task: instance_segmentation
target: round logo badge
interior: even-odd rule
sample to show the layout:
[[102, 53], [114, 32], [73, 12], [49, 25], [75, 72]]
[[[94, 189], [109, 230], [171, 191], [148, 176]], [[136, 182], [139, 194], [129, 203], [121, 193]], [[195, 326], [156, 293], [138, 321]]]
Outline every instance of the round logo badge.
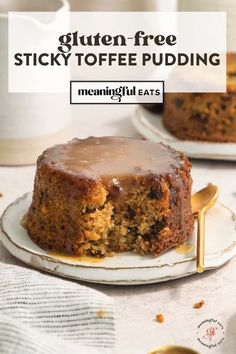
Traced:
[[217, 320], [212, 318], [213, 319], [207, 319], [203, 321], [198, 325], [197, 332], [198, 338], [197, 338], [200, 344], [210, 349], [218, 346], [221, 345], [224, 340], [224, 328], [222, 324]]

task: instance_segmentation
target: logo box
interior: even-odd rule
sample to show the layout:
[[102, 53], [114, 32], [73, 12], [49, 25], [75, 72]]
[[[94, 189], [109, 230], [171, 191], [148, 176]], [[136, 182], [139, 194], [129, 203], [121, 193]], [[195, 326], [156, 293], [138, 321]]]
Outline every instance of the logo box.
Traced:
[[103, 80], [70, 80], [70, 104], [156, 104], [154, 103], [160, 104], [164, 103], [164, 81], [156, 80], [138, 80], [132, 81], [124, 80], [126, 81], [118, 80], [109, 81]]

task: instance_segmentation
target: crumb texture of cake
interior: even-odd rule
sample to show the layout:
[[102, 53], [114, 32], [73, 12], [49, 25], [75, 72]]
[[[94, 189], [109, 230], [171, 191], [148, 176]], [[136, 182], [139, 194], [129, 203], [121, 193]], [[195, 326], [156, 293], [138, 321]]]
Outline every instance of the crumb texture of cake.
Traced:
[[193, 232], [193, 218], [191, 208], [191, 191], [192, 181], [190, 173], [191, 165], [187, 158], [182, 154], [164, 145], [142, 140], [116, 137], [91, 137], [83, 140], [75, 139], [66, 144], [57, 145], [44, 151], [38, 159], [33, 196], [33, 200], [25, 219], [25, 226], [31, 238], [43, 249], [57, 251], [67, 254], [78, 256], [86, 255], [99, 257], [110, 255], [115, 252], [133, 251], [140, 254], [151, 254], [156, 256], [169, 249], [184, 243]]
[[236, 142], [236, 53], [229, 53], [227, 57], [227, 93], [167, 93], [165, 96], [165, 106], [163, 116], [163, 123], [170, 132], [177, 137], [184, 140], [199, 140], [217, 142]]

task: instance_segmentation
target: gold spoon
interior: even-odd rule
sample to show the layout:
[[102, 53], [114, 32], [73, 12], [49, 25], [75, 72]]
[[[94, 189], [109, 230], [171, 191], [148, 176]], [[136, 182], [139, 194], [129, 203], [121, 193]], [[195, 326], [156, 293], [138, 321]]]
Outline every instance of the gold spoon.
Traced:
[[179, 346], [161, 346], [163, 347], [156, 348], [151, 350], [148, 354], [200, 354], [195, 351], [188, 348], [183, 347]]
[[198, 220], [197, 241], [197, 272], [201, 274], [204, 270], [204, 244], [205, 222], [205, 214], [209, 208], [211, 208], [215, 203], [219, 195], [219, 191], [218, 187], [212, 184], [208, 184], [208, 186], [199, 191], [192, 196], [191, 200], [192, 206], [192, 210], [193, 214], [197, 216]]

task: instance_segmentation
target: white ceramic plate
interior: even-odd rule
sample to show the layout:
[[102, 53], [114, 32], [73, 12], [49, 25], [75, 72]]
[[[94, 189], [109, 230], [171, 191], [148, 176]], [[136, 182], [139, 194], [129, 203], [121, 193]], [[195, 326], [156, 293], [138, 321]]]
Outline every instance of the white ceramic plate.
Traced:
[[217, 143], [209, 142], [184, 140], [180, 140], [167, 131], [162, 122], [162, 118], [160, 114], [152, 113], [140, 106], [139, 106], [132, 116], [132, 120], [133, 124], [138, 131], [146, 138], [155, 142], [162, 142], [184, 153], [189, 157], [194, 158], [223, 160], [236, 161], [236, 143]]
[[[24, 262], [34, 267], [62, 276], [90, 282], [123, 285], [144, 284], [165, 281], [182, 277], [187, 276], [196, 272], [195, 261], [195, 246], [190, 254], [181, 254], [173, 250], [157, 258], [149, 256], [144, 257], [130, 253], [119, 254], [113, 257], [104, 259], [97, 263], [89, 263], [85, 261], [79, 261], [70, 257], [67, 259], [59, 259], [48, 254], [34, 243], [29, 237], [25, 229], [21, 225], [21, 221], [28, 209], [31, 202], [32, 194], [28, 193], [15, 201], [5, 211], [1, 220], [1, 240], [10, 253]], [[236, 254], [236, 223], [235, 215], [226, 207], [218, 203], [207, 213], [206, 232], [206, 250], [205, 265], [207, 270], [221, 266]], [[188, 243], [194, 245], [196, 244], [196, 233], [195, 231]]]

